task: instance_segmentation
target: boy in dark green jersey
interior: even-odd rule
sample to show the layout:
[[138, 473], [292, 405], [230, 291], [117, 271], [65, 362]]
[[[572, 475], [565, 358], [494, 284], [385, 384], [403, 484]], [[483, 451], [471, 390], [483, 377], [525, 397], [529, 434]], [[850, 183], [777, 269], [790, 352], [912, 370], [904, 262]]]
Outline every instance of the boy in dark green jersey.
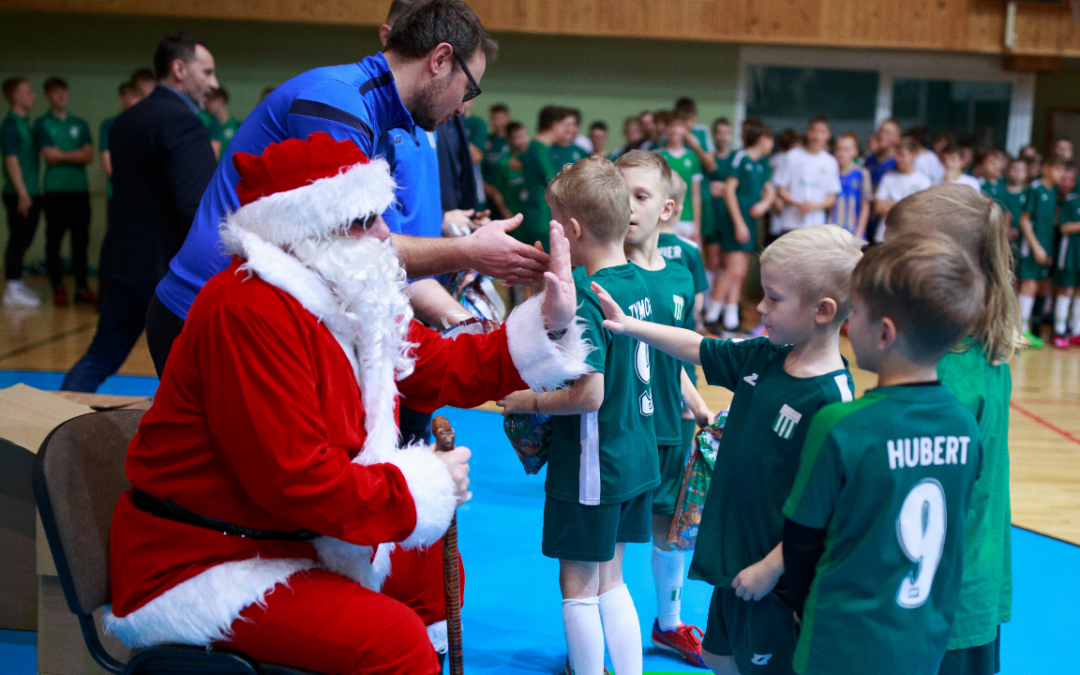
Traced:
[[3, 300], [4, 306], [40, 306], [40, 299], [22, 280], [25, 253], [32, 243], [40, 215], [41, 201], [39, 194], [39, 152], [28, 116], [35, 103], [35, 95], [29, 82], [20, 76], [3, 80], [2, 91], [9, 105], [9, 111], [0, 124], [0, 155], [3, 161], [3, 202], [7, 212], [8, 234], [4, 263], [6, 281]]
[[62, 283], [63, 270], [60, 249], [64, 234], [71, 231], [71, 263], [76, 282], [76, 302], [95, 303], [98, 297], [87, 286], [87, 254], [91, 213], [86, 165], [93, 161], [94, 153], [89, 127], [85, 121], [68, 113], [68, 85], [62, 78], [52, 77], [45, 82], [44, 91], [50, 110], [35, 120], [34, 129], [37, 142], [46, 165], [43, 179], [44, 207], [46, 223], [46, 262], [56, 305], [67, 305], [68, 297]]
[[[731, 148], [733, 137], [733, 127], [727, 118], [718, 118], [712, 124], [712, 133], [715, 146], [715, 170], [706, 172], [703, 187], [703, 201], [711, 203], [712, 221], [702, 223], [703, 262], [706, 268], [710, 289], [716, 284], [718, 274], [722, 268], [721, 263], [722, 259], [721, 232], [733, 227], [725, 199], [727, 177], [731, 175], [734, 153]], [[711, 297], [706, 300], [708, 307], [713, 305]]]
[[941, 235], [903, 235], [868, 251], [852, 275], [853, 310], [848, 332], [859, 366], [878, 374], [878, 385], [857, 401], [828, 406], [817, 415], [809, 431], [795, 483], [784, 508], [783, 558], [792, 604], [803, 619], [793, 666], [798, 673], [907, 675], [936, 672], [945, 654], [961, 588], [966, 516], [982, 455], [978, 425], [972, 413], [937, 378], [938, 361], [976, 325], [984, 305], [985, 284], [968, 256], [951, 240]]
[[[217, 157], [219, 159], [224, 156], [231, 141], [242, 122], [230, 115], [228, 106], [229, 100], [228, 92], [222, 87], [218, 87], [207, 94], [205, 112], [215, 119], [218, 123], [216, 134], [220, 145]], [[215, 132], [208, 129], [212, 143], [215, 137]]]
[[890, 213], [890, 224], [885, 236], [886, 242], [899, 235], [944, 234], [961, 246], [978, 265], [988, 287], [983, 314], [971, 335], [938, 362], [938, 379], [976, 416], [982, 441], [982, 468], [973, 490], [966, 523], [962, 588], [940, 675], [992, 675], [1000, 670], [1000, 625], [1011, 619], [1012, 582], [1011, 565], [1011, 527], [1008, 449], [1009, 402], [1012, 386], [1009, 362], [1021, 345], [1018, 314], [1012, 286], [1008, 242], [1009, 216], [985, 197], [958, 186], [936, 186], [901, 200]]
[[790, 673], [797, 629], [790, 609], [783, 602], [782, 562], [783, 506], [795, 477], [803, 441], [813, 416], [826, 404], [852, 400], [852, 379], [839, 350], [839, 330], [850, 310], [850, 275], [861, 255], [861, 242], [839, 227], [821, 224], [786, 233], [763, 252], [761, 266], [765, 297], [758, 307], [769, 330], [769, 337], [743, 341], [704, 338], [693, 332], [627, 318], [598, 291], [608, 320], [604, 325], [614, 332], [625, 333], [683, 360], [701, 364], [708, 382], [735, 391], [703, 512], [690, 574], [715, 586], [702, 651], [703, 659], [716, 673]]
[[545, 199], [546, 188], [562, 165], [556, 166], [553, 161], [552, 149], [559, 132], [558, 126], [570, 115], [566, 109], [555, 106], [546, 106], [539, 114], [538, 132], [524, 153], [520, 156], [524, 181], [523, 223], [515, 231], [514, 237], [529, 244], [539, 240], [546, 247], [548, 238], [548, 224], [551, 219], [551, 211]]
[[686, 267], [692, 274], [694, 281], [695, 298], [693, 310], [693, 316], [695, 320], [695, 329], [702, 330], [701, 312], [704, 305], [705, 292], [709, 289], [708, 275], [703, 263], [699, 246], [694, 242], [678, 236], [674, 231], [682, 210], [682, 202], [687, 190], [687, 183], [676, 173], [672, 172], [671, 198], [675, 205], [671, 215], [661, 219], [660, 230], [659, 248], [661, 255]]
[[725, 201], [732, 223], [731, 227], [720, 232], [724, 273], [712, 290], [712, 299], [716, 304], [708, 309], [705, 319], [706, 325], [717, 322], [723, 312], [723, 329], [730, 331], [738, 330], [740, 324], [739, 305], [749, 267], [749, 257], [756, 249], [758, 222], [771, 206], [776, 193], [771, 181], [771, 170], [767, 161], [773, 147], [773, 132], [769, 126], [757, 120], [748, 120], [743, 131], [744, 150], [738, 151], [732, 161], [732, 172], [725, 184]]
[[[713, 416], [685, 371], [682, 362], [667, 354], [656, 351], [652, 364], [653, 418], [660, 465], [660, 484], [652, 494], [652, 566], [658, 609], [652, 628], [652, 643], [658, 648], [675, 652], [692, 665], [705, 667], [701, 654], [700, 629], [681, 621], [681, 597], [684, 573], [684, 553], [670, 546], [667, 541], [682, 481], [688, 450], [684, 444], [681, 421], [684, 401], [702, 427], [708, 425]], [[625, 249], [630, 262], [637, 267], [651, 293], [652, 321], [667, 326], [693, 329], [694, 280], [687, 267], [667, 261], [658, 249], [659, 225], [674, 209], [668, 186], [673, 176], [671, 169], [656, 153], [633, 149], [615, 161], [630, 190], [631, 214]]]
[[1009, 161], [1006, 170], [1005, 181], [1001, 188], [992, 196], [998, 201], [1009, 216], [1009, 243], [1011, 251], [1011, 268], [1014, 274], [1020, 257], [1020, 242], [1022, 238], [1019, 227], [1022, 214], [1027, 204], [1029, 179], [1028, 174], [1028, 162], [1022, 158], [1016, 158]]
[[1070, 345], [1080, 345], [1080, 300], [1076, 290], [1080, 288], [1080, 196], [1074, 193], [1067, 197], [1060, 207], [1060, 238], [1055, 263], [1055, 273], [1054, 282], [1057, 287], [1054, 314], [1054, 346], [1067, 349]]
[[564, 224], [572, 264], [585, 270], [574, 274], [578, 306], [577, 317], [594, 349], [585, 360], [594, 371], [575, 380], [567, 389], [546, 393], [516, 392], [499, 402], [507, 413], [553, 414], [553, 429], [548, 458], [542, 548], [544, 555], [559, 559], [564, 624], [570, 672], [597, 674], [603, 671], [605, 643], [617, 673], [641, 673], [642, 643], [636, 610], [622, 577], [622, 557], [626, 542], [647, 543], [650, 539], [652, 491], [661, 483], [653, 421], [652, 350], [646, 345], [604, 329], [600, 304], [588, 285], [599, 280], [611, 290], [619, 305], [645, 321], [653, 316], [650, 292], [635, 266], [627, 262], [623, 246], [631, 216], [630, 198], [625, 179], [609, 160], [593, 156], [561, 170], [548, 188], [546, 197], [556, 221]]
[[1043, 341], [1031, 331], [1031, 319], [1036, 297], [1048, 297], [1051, 287], [1050, 271], [1057, 218], [1057, 186], [1064, 170], [1064, 161], [1051, 155], [1042, 162], [1042, 176], [1028, 189], [1026, 205], [1020, 219], [1021, 240], [1017, 276], [1020, 281], [1018, 300], [1024, 337], [1033, 348], [1043, 347]]
[[[520, 122], [512, 122], [507, 125], [507, 134], [510, 141], [509, 151], [502, 156], [489, 171], [489, 182], [493, 188], [491, 198], [503, 218], [510, 218], [524, 210], [527, 197], [523, 172], [523, 164], [520, 157], [528, 148], [529, 142], [527, 131]], [[511, 236], [520, 237], [517, 233], [523, 228], [520, 227], [510, 232]], [[535, 242], [520, 238], [524, 243], [532, 244]]]

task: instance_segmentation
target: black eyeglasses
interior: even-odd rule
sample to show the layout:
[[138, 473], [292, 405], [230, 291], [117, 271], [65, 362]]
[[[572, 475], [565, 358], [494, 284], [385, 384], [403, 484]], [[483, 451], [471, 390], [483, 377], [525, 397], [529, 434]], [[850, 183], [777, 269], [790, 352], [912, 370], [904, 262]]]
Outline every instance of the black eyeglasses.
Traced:
[[471, 86], [471, 90], [467, 91], [464, 95], [462, 101], [463, 103], [474, 99], [482, 93], [482, 91], [465, 64], [464, 60], [455, 52], [454, 57], [457, 61], [465, 74]]

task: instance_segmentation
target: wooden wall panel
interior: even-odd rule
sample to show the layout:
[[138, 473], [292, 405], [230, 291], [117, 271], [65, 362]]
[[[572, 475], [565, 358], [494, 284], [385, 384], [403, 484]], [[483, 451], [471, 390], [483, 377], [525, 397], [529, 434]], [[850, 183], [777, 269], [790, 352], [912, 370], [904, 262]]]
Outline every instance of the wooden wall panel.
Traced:
[[[1005, 2], [988, 0], [729, 0], [472, 0], [468, 1], [490, 30], [528, 33], [636, 37], [759, 44], [782, 44], [839, 47], [870, 47], [992, 53], [1004, 53]], [[389, 0], [75, 0], [0, 0], [0, 9], [12, 9], [82, 13], [188, 17], [366, 25], [380, 24]], [[1074, 23], [1068, 7], [1019, 4], [1016, 54], [1080, 56], [1080, 24]]]

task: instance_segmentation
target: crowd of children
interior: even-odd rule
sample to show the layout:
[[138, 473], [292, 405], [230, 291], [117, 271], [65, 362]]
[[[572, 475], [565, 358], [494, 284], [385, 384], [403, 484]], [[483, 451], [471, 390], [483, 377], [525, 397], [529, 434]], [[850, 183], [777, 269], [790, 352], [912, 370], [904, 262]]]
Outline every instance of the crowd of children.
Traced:
[[[695, 102], [684, 97], [669, 111], [647, 112], [623, 120], [624, 144], [605, 155], [609, 135], [603, 121], [590, 125], [588, 137], [581, 134], [581, 112], [552, 105], [541, 110], [537, 136], [531, 141], [523, 124], [512, 121], [506, 105], [493, 106], [484, 148], [477, 148], [489, 206], [504, 215], [523, 212], [525, 222], [514, 234], [523, 241], [546, 243], [546, 224], [550, 215], [543, 198], [544, 190], [562, 166], [590, 154], [616, 159], [635, 148], [657, 152], [686, 185], [671, 232], [699, 248], [709, 285], [695, 311], [696, 326], [718, 334], [744, 334], [742, 308], [752, 254], [781, 234], [814, 224], [833, 222], [862, 240], [884, 242], [889, 210], [903, 198], [942, 182], [965, 185], [996, 198], [1009, 214], [1014, 267], [1027, 346], [1042, 347], [1041, 325], [1052, 324], [1052, 343], [1060, 349], [1080, 345], [1080, 302], [1073, 302], [1080, 275], [1080, 202], [1076, 202], [1076, 172], [1071, 141], [1056, 139], [1044, 159], [1030, 146], [1015, 158], [996, 148], [971, 149], [944, 132], [931, 138], [925, 126], [902, 130], [896, 120], [884, 120], [862, 150], [857, 134], [848, 131], [834, 137], [827, 118], [812, 117], [803, 135], [790, 128], [774, 139], [774, 131], [758, 118], [745, 119], [740, 130], [741, 150], [734, 149], [735, 129], [728, 119], [715, 119], [711, 129], [697, 122]], [[760, 324], [749, 336], [764, 334]]]

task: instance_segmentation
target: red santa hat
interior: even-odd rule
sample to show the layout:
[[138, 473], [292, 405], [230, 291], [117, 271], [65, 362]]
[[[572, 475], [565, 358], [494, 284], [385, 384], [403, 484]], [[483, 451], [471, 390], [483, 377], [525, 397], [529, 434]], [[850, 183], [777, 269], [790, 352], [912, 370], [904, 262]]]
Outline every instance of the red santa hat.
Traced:
[[394, 200], [395, 185], [387, 162], [381, 159], [370, 160], [352, 140], [337, 141], [325, 132], [314, 132], [304, 140], [290, 139], [268, 145], [261, 155], [239, 152], [233, 155], [233, 164], [241, 179], [236, 189], [241, 206], [227, 218], [226, 223], [257, 235], [264, 240], [282, 247], [309, 238], [343, 234], [354, 220], [383, 213]]

